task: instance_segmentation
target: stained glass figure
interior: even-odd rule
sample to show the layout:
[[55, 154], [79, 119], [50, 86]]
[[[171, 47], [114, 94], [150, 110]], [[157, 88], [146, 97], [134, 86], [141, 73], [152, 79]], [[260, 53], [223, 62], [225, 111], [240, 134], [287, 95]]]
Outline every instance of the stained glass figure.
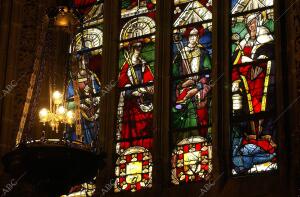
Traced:
[[[137, 41], [136, 40], [132, 42], [124, 42], [120, 43], [120, 53], [119, 64], [119, 68], [120, 72], [123, 68], [124, 64], [128, 64], [135, 63], [133, 62], [137, 60], [133, 57], [138, 56], [139, 61], [143, 62], [143, 63], [147, 64], [147, 67], [150, 68], [151, 73], [153, 73], [154, 69], [155, 57], [155, 36], [151, 36], [151, 37], [142, 38]], [[153, 82], [153, 80], [145, 82], [144, 80], [140, 82], [142, 83], [146, 83]]]
[[202, 126], [199, 130], [199, 134], [206, 137], [207, 132], [207, 128], [210, 122], [209, 117], [209, 110], [211, 95], [210, 97], [211, 91], [211, 87], [209, 84], [210, 77], [207, 73], [207, 75], [203, 76], [196, 75], [192, 77], [181, 80], [177, 80], [174, 82], [173, 93], [172, 98], [173, 96], [172, 119], [172, 127], [177, 129], [192, 128]]
[[[172, 183], [177, 184], [194, 181], [208, 180], [211, 169], [211, 159], [206, 158], [201, 152], [201, 146], [205, 147], [206, 151], [211, 147], [212, 138], [211, 137], [211, 93], [212, 89], [211, 82], [211, 78], [212, 34], [212, 12], [211, 14], [212, 5], [212, 1], [180, 1], [176, 0], [174, 8], [172, 55], [173, 59], [171, 69], [172, 82], [171, 107], [171, 128], [174, 150], [172, 154]], [[186, 147], [183, 152], [183, 147]]]
[[[99, 119], [100, 107], [99, 109], [100, 100], [101, 84], [99, 78], [101, 72], [102, 60], [103, 32], [103, 1], [93, 0], [85, 1], [75, 0], [74, 3], [75, 7], [80, 14], [81, 22], [80, 26], [77, 30], [77, 33], [70, 47], [70, 52], [78, 61], [77, 68], [72, 70], [69, 74], [69, 78], [67, 90], [67, 101], [68, 99], [67, 107], [70, 109], [75, 109], [75, 93], [76, 91], [79, 97], [81, 124], [82, 133], [84, 134], [84, 143], [91, 145], [95, 147], [99, 130]], [[68, 128], [65, 138], [69, 140], [79, 140], [75, 134], [74, 128]], [[74, 88], [74, 81], [76, 81], [76, 85]]]
[[205, 27], [201, 26], [197, 28], [190, 28], [180, 29], [180, 31], [174, 31], [173, 40], [173, 55], [174, 59], [173, 60], [172, 73], [174, 77], [196, 74], [198, 73], [207, 71], [211, 69], [211, 32], [207, 29], [203, 29]]
[[[92, 144], [96, 139], [99, 127], [97, 120], [99, 117], [100, 110], [99, 106], [101, 98], [100, 97], [101, 85], [99, 80], [96, 74], [90, 70], [86, 68], [86, 63], [83, 57], [82, 62], [79, 65], [79, 70], [77, 74], [76, 79], [78, 82], [78, 92], [80, 99], [80, 108], [81, 114], [82, 120], [81, 118], [82, 127], [84, 131], [84, 142], [87, 144]], [[67, 91], [68, 109], [75, 109], [74, 92], [73, 80], [70, 80]], [[69, 128], [69, 132], [71, 132], [73, 136], [70, 136], [72, 140], [76, 140], [76, 136], [74, 134], [73, 128]]]
[[236, 17], [232, 19], [232, 36], [233, 64], [239, 64], [268, 58], [269, 59], [274, 59], [274, 43], [273, 32], [274, 28], [273, 11], [271, 10], [267, 10], [262, 12], [254, 13], [241, 17]]
[[153, 110], [154, 80], [155, 52], [155, 34], [156, 30], [155, 15], [155, 10], [156, 0], [121, 0], [121, 16], [120, 23], [122, 28], [120, 30], [119, 67], [119, 74], [117, 87], [120, 93], [117, 113], [116, 140], [116, 150], [117, 158], [115, 171], [116, 179], [114, 192], [129, 191], [133, 192], [152, 187], [152, 170], [153, 166], [151, 153], [153, 144]]
[[[240, 174], [264, 172], [277, 169], [277, 155], [276, 151], [277, 143], [275, 138], [276, 134], [274, 126], [275, 85], [274, 36], [274, 14], [271, 6], [273, 5], [273, 1], [252, 0], [244, 1], [232, 1], [232, 75], [232, 152], [233, 174]], [[261, 10], [257, 11], [258, 7]]]
[[[100, 108], [99, 106], [101, 98], [100, 95], [102, 89], [100, 81], [100, 77], [102, 62], [103, 32], [103, 0], [73, 0], [74, 7], [80, 15], [81, 22], [76, 34], [70, 46], [70, 53], [74, 59], [77, 58], [78, 64], [71, 68], [68, 74], [66, 88], [67, 109], [71, 109], [75, 110], [79, 104], [80, 114], [79, 124], [83, 134], [83, 139], [78, 138], [74, 127], [68, 127], [64, 136], [66, 140], [73, 141], [83, 140], [83, 143], [89, 145], [95, 151], [96, 151], [98, 135], [100, 126], [99, 123]], [[68, 195], [64, 195], [60, 197], [93, 196], [96, 190], [96, 178], [88, 182], [72, 187]], [[79, 102], [76, 102], [76, 97], [79, 96]]]
[[140, 145], [150, 149], [152, 145], [153, 101], [154, 88], [152, 84], [154, 79], [149, 63], [143, 58], [144, 53], [142, 53], [142, 44], [140, 41], [129, 46], [129, 51], [125, 49], [123, 52], [124, 58], [123, 66], [121, 67], [118, 82], [118, 87], [121, 91], [119, 100], [117, 120], [118, 119], [117, 125], [118, 125], [116, 134], [117, 140], [120, 140], [117, 147], [117, 153], [122, 153], [127, 148], [133, 145]]

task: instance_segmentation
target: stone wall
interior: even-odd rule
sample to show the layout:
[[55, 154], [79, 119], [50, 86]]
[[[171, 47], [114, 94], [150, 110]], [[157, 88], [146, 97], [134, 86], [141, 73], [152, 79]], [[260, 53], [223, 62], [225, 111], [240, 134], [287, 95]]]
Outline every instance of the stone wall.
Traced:
[[290, 41], [291, 47], [290, 52], [292, 53], [286, 56], [292, 55], [291, 62], [292, 70], [291, 68], [292, 73], [294, 70], [296, 77], [296, 82], [295, 84], [296, 88], [294, 96], [297, 103], [291, 115], [296, 117], [295, 121], [296, 129], [292, 131], [291, 140], [291, 147], [292, 149], [290, 157], [290, 161], [293, 167], [292, 166], [291, 176], [294, 180], [294, 188], [292, 188], [296, 193], [296, 195], [300, 196], [300, 139], [300, 117], [299, 113], [300, 109], [300, 2], [296, 2], [291, 11], [291, 18], [288, 30], [288, 33], [291, 39]]

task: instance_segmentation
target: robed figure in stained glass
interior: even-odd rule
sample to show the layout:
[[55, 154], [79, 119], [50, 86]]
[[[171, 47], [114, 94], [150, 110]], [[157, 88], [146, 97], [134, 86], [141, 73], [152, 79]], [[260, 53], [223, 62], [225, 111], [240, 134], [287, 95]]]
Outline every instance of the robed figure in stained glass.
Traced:
[[247, 62], [251, 62], [256, 60], [269, 58], [270, 59], [274, 58], [273, 57], [273, 49], [272, 49], [274, 46], [272, 42], [273, 41], [273, 37], [269, 29], [263, 25], [259, 24], [260, 22], [259, 17], [260, 19], [260, 14], [258, 13], [248, 15], [245, 19], [245, 22], [247, 30], [247, 32], [244, 38], [240, 41], [238, 41], [237, 47], [234, 53], [233, 58], [234, 64], [238, 64]]
[[[247, 29], [245, 37], [238, 42], [236, 50], [233, 53], [233, 64], [234, 64], [232, 72], [232, 89], [233, 93], [241, 92], [241, 97], [238, 105], [234, 107], [234, 116], [251, 116], [271, 110], [272, 104], [272, 100], [274, 77], [273, 61], [267, 59], [273, 59], [274, 53], [273, 37], [267, 27], [261, 25], [259, 19], [260, 15], [258, 12], [245, 16], [245, 22]], [[237, 171], [247, 170], [253, 167], [254, 164], [261, 164], [272, 160], [275, 156], [275, 148], [277, 146], [273, 140], [272, 118], [265, 118], [263, 119], [255, 119], [240, 124], [240, 127], [243, 131], [241, 141], [238, 143], [241, 143], [240, 149], [234, 153], [242, 152], [246, 159], [243, 168], [236, 168]], [[240, 66], [234, 66], [238, 64]]]
[[[154, 86], [149, 84], [154, 81], [154, 77], [150, 68], [149, 65], [141, 56], [142, 43], [136, 42], [130, 46], [129, 53], [126, 49], [124, 52], [125, 61], [122, 67], [120, 72], [118, 81], [118, 85], [120, 89], [124, 89], [121, 93], [120, 97], [118, 117], [121, 124], [119, 124], [119, 130], [118, 134], [120, 139], [129, 139], [141, 137], [150, 136], [152, 131], [152, 111], [153, 109], [152, 96], [154, 92]], [[120, 147], [123, 149], [127, 147]], [[120, 146], [123, 146], [122, 142]]]
[[209, 119], [208, 110], [208, 101], [207, 96], [211, 89], [212, 88], [208, 85], [209, 79], [209, 75], [204, 75], [200, 73], [211, 68], [210, 58], [208, 52], [199, 42], [200, 35], [203, 34], [204, 29], [200, 28], [186, 29], [185, 34], [188, 40], [186, 46], [183, 46], [182, 40], [178, 39], [176, 34], [174, 39], [178, 50], [173, 62], [173, 67], [172, 71], [174, 76], [178, 77], [183, 76], [187, 76], [182, 80], [178, 80], [176, 84], [174, 98], [176, 98], [175, 105], [173, 108], [173, 118], [175, 128], [183, 128], [196, 127], [200, 125], [205, 126], [199, 130], [201, 136], [206, 136], [207, 132], [207, 128], [205, 128], [208, 124]]
[[175, 57], [173, 63], [173, 76], [180, 76], [199, 73], [201, 71], [205, 69], [207, 69], [206, 70], [211, 68], [211, 64], [209, 55], [204, 46], [199, 43], [200, 36], [203, 35], [205, 30], [202, 28], [196, 29], [198, 28], [193, 28], [191, 29], [187, 29], [184, 34], [184, 35], [188, 40], [186, 46], [182, 46], [184, 45], [182, 41], [181, 39], [180, 41], [180, 35], [175, 34], [174, 39], [176, 45], [178, 50], [178, 52]]
[[[88, 67], [89, 64], [88, 55], [84, 55], [79, 57], [79, 68], [74, 77], [72, 77], [76, 80], [78, 91], [74, 86], [74, 81], [71, 79], [67, 87], [67, 99], [70, 100], [67, 105], [68, 109], [75, 109], [76, 102], [74, 98], [75, 94], [75, 91], [77, 91], [80, 99], [80, 103], [77, 103], [80, 105], [81, 119], [80, 121], [84, 136], [84, 143], [94, 145], [99, 127], [98, 121], [100, 110], [99, 106], [101, 97], [95, 96], [101, 92], [101, 85], [97, 75], [91, 70]], [[67, 131], [66, 138], [70, 140], [76, 140], [74, 128], [68, 128]]]
[[[238, 90], [241, 83], [245, 90], [248, 102], [248, 113], [251, 114], [259, 113], [267, 110], [267, 97], [270, 79], [272, 77], [273, 77], [271, 72], [272, 66], [272, 61], [266, 61], [268, 62], [258, 64], [250, 63], [244, 66], [234, 69], [232, 73], [232, 80], [234, 84], [234, 90]], [[236, 57], [234, 54], [234, 61], [240, 63], [252, 62], [252, 61], [260, 59], [273, 58], [273, 38], [268, 29], [262, 26], [258, 26], [257, 14], [252, 14], [246, 18], [246, 23], [248, 28], [248, 32], [243, 40], [239, 43]], [[262, 121], [259, 121], [259, 123], [252, 123], [251, 127], [252, 133], [248, 137], [256, 139], [256, 135], [258, 131], [262, 132], [261, 128]], [[264, 133], [267, 136], [269, 131], [265, 130]]]

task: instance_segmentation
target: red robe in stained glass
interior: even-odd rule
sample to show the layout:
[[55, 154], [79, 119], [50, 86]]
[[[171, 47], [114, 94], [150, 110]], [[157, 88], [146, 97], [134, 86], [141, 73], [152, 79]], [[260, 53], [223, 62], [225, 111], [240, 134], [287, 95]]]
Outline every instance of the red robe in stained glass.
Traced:
[[[136, 138], [150, 136], [152, 132], [152, 121], [153, 117], [152, 110], [145, 110], [141, 105], [145, 106], [152, 105], [152, 94], [148, 92], [149, 86], [141, 86], [142, 84], [146, 84], [153, 81], [154, 77], [148, 64], [142, 63], [132, 66], [125, 62], [122, 68], [119, 76], [118, 83], [119, 88], [127, 88], [123, 91], [124, 101], [122, 123], [120, 135], [122, 140], [127, 139], [133, 140], [129, 142], [120, 142], [121, 149], [126, 149], [132, 146], [141, 146], [147, 149], [151, 148], [152, 140], [151, 138], [141, 139], [137, 140]], [[147, 91], [139, 91], [140, 88], [142, 88]], [[139, 96], [136, 92], [140, 92]], [[135, 87], [132, 86], [139, 86]]]

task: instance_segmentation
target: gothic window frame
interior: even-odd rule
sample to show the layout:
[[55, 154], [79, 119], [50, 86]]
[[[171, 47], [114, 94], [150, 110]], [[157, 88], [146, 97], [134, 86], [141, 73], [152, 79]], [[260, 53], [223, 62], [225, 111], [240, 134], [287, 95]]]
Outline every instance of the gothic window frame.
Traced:
[[[213, 7], [213, 49], [214, 49], [212, 61], [213, 66], [212, 73], [213, 79], [218, 81], [212, 92], [213, 96], [212, 103], [213, 122], [218, 122], [212, 127], [213, 147], [213, 163], [212, 180], [218, 179], [215, 185], [208, 192], [210, 197], [218, 194], [222, 189], [224, 193], [232, 193], [233, 196], [242, 195], [234, 192], [230, 187], [234, 186], [241, 187], [245, 187], [250, 184], [259, 187], [261, 182], [269, 183], [260, 191], [254, 190], [249, 190], [244, 195], [264, 194], [270, 191], [279, 192], [279, 191], [271, 187], [275, 185], [279, 187], [280, 179], [287, 180], [287, 176], [283, 175], [287, 173], [287, 153], [284, 148], [279, 155], [279, 167], [276, 172], [242, 176], [231, 176], [231, 142], [229, 137], [231, 128], [229, 115], [231, 112], [230, 97], [231, 87], [229, 66], [230, 64], [230, 55], [229, 51], [230, 41], [230, 2], [214, 2]], [[169, 80], [170, 76], [164, 73], [169, 73], [171, 57], [170, 49], [172, 26], [171, 18], [173, 13], [164, 10], [172, 10], [172, 0], [166, 0], [157, 2], [157, 15], [158, 19], [157, 23], [156, 42], [156, 67], [155, 71], [156, 81], [154, 82], [156, 93], [154, 100], [154, 125], [155, 129], [154, 138], [154, 151], [153, 160], [154, 164], [153, 173], [153, 188], [133, 193], [127, 192], [116, 193], [110, 192], [110, 196], [138, 196], [159, 194], [168, 195], [185, 195], [185, 191], [201, 195], [201, 188], [204, 188], [205, 183], [191, 183], [184, 185], [175, 186], [171, 184], [170, 175], [171, 170], [170, 161], [170, 155], [172, 148], [170, 145], [170, 117], [168, 109], [164, 106], [170, 106], [170, 97], [169, 92], [171, 88]], [[113, 2], [105, 7], [112, 11], [104, 16], [106, 17], [112, 25], [108, 31], [108, 35], [104, 41], [110, 44], [104, 46], [104, 55], [109, 51], [113, 51], [112, 55], [104, 60], [117, 68], [118, 62], [118, 56], [116, 55], [118, 50], [119, 30], [119, 15], [118, 2]], [[277, 47], [275, 60], [278, 65], [276, 73], [276, 106], [280, 106], [276, 111], [277, 115], [283, 108], [284, 100], [282, 94], [285, 83], [281, 80], [285, 74], [283, 66], [284, 58], [281, 54], [280, 46], [284, 46], [282, 37], [284, 37], [282, 22], [278, 21], [275, 35], [277, 39], [275, 43]], [[114, 178], [114, 162], [116, 161], [114, 149], [114, 142], [115, 114], [101, 121], [108, 121], [105, 126], [107, 142], [105, 148], [108, 155], [108, 164], [107, 168], [109, 172], [105, 173], [109, 177], [99, 175], [105, 179], [100, 182], [104, 185], [109, 182], [110, 178]], [[110, 98], [104, 98], [103, 102], [110, 104], [102, 112], [102, 114], [116, 111], [118, 93], [113, 89]], [[278, 120], [278, 131], [279, 147], [284, 147], [286, 134], [283, 129], [284, 125], [283, 120]], [[280, 16], [284, 10], [279, 8], [285, 4], [274, 0], [274, 8], [275, 18]], [[110, 77], [106, 77], [106, 82], [116, 78], [118, 74], [116, 70], [111, 70], [107, 69], [106, 72]]]

